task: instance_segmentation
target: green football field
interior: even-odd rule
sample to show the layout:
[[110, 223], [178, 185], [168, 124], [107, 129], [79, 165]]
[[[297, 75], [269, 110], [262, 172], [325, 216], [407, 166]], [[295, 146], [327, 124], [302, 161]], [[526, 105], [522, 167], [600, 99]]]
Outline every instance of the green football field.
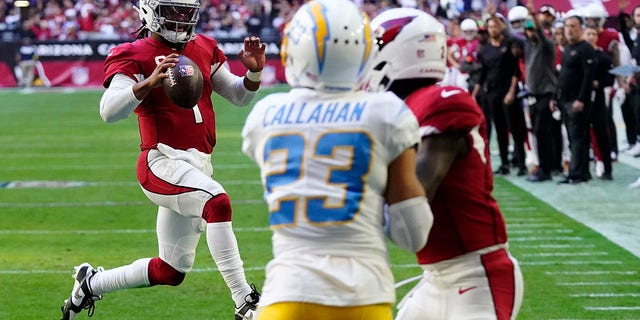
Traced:
[[[93, 265], [111, 268], [130, 263], [139, 258], [156, 256], [155, 219], [156, 207], [144, 196], [136, 182], [135, 165], [140, 148], [135, 116], [111, 125], [103, 123], [98, 113], [99, 91], [49, 91], [26, 93], [14, 90], [0, 91], [0, 319], [60, 319], [60, 306], [71, 290], [73, 266], [86, 261]], [[512, 254], [521, 262], [525, 281], [525, 296], [519, 319], [640, 319], [640, 259], [602, 235], [541, 200], [508, 179], [496, 178], [495, 194], [507, 219]], [[267, 227], [267, 214], [257, 168], [242, 154], [240, 131], [250, 109], [233, 107], [215, 98], [219, 142], [213, 156], [214, 177], [223, 184], [231, 197], [234, 211], [234, 226], [249, 279], [260, 288], [264, 279], [264, 267], [271, 255], [270, 232]], [[233, 305], [228, 292], [210, 256], [203, 236], [199, 246], [194, 269], [180, 287], [159, 287], [112, 292], [96, 303], [95, 319], [233, 319]], [[421, 274], [413, 256], [391, 246], [391, 258], [397, 282]], [[590, 193], [597, 197], [599, 183], [590, 183], [591, 188], [582, 188], [584, 202], [589, 203]], [[399, 300], [414, 283], [398, 288]]]

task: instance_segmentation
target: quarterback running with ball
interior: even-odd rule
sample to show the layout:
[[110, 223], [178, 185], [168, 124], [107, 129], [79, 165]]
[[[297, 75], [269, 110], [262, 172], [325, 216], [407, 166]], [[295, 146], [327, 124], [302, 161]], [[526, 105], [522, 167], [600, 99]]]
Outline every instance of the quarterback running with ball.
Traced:
[[[95, 301], [101, 299], [104, 293], [125, 289], [163, 285], [178, 286], [192, 268], [200, 235], [204, 231], [210, 252], [230, 291], [235, 307], [235, 319], [251, 319], [259, 300], [259, 294], [254, 286], [247, 283], [235, 236], [231, 226], [232, 211], [229, 198], [221, 184], [212, 178], [211, 154], [216, 143], [215, 115], [211, 99], [213, 91], [238, 106], [246, 106], [251, 102], [260, 86], [261, 72], [265, 63], [264, 44], [256, 37], [245, 38], [240, 60], [249, 70], [245, 77], [235, 76], [223, 65], [227, 59], [214, 39], [195, 33], [201, 3], [196, 0], [140, 0], [138, 11], [143, 25], [137, 41], [120, 45], [112, 49], [105, 60], [105, 91], [100, 102], [100, 116], [109, 123], [126, 118], [132, 113], [137, 114], [141, 141], [141, 152], [137, 164], [138, 181], [145, 195], [158, 206], [156, 229], [159, 253], [159, 257], [139, 259], [128, 265], [106, 270], [84, 263], [76, 267], [73, 290], [62, 308], [62, 320], [73, 319], [85, 308], [92, 315]], [[197, 104], [190, 109], [181, 108], [171, 102], [163, 90], [162, 82], [167, 76], [166, 70], [178, 62], [178, 54], [187, 56], [194, 61], [204, 77], [203, 93]]]

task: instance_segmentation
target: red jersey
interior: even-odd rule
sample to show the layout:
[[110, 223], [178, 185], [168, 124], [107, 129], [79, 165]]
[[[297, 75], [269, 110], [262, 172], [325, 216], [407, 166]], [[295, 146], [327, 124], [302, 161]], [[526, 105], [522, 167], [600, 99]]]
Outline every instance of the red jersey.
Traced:
[[469, 62], [472, 62], [476, 60], [476, 50], [478, 46], [479, 41], [474, 38], [473, 40], [469, 41], [462, 37], [456, 37], [447, 39], [447, 45], [450, 51], [451, 50], [453, 54], [455, 59], [460, 63], [466, 60]]
[[[134, 110], [138, 117], [141, 140], [141, 150], [156, 148], [158, 143], [163, 143], [177, 149], [187, 150], [191, 147], [210, 155], [216, 143], [215, 124], [215, 115], [211, 99], [212, 87], [210, 76], [212, 66], [221, 66], [227, 59], [214, 39], [203, 35], [197, 35], [195, 39], [187, 43], [179, 53], [188, 57], [196, 63], [200, 69], [204, 80], [203, 93], [196, 107], [192, 109], [184, 109], [173, 104], [166, 95], [162, 86], [154, 88]], [[170, 54], [176, 51], [162, 42], [150, 37], [119, 45], [112, 49], [105, 60], [105, 76], [104, 87], [108, 86], [111, 79], [116, 73], [121, 73], [137, 81], [147, 78], [152, 74], [158, 62]]]
[[611, 54], [611, 50], [615, 44], [619, 43], [619, 37], [618, 32], [614, 29], [608, 28], [603, 30], [598, 34], [598, 38], [596, 44], [599, 47], [603, 49], [606, 53]]
[[492, 196], [493, 182], [485, 119], [481, 109], [469, 94], [460, 88], [451, 86], [440, 87], [434, 85], [417, 91], [408, 96], [405, 101], [418, 119], [422, 136], [443, 133], [457, 133], [465, 135], [470, 149], [466, 155], [455, 160], [430, 202], [434, 220], [426, 246], [417, 253], [418, 263], [429, 264], [449, 259], [490, 246], [507, 242], [506, 226], [503, 217], [496, 201]]
[[556, 68], [556, 71], [559, 71], [560, 69], [561, 64], [562, 60], [563, 50], [564, 50], [561, 46], [556, 44], [555, 47], [555, 52], [556, 52], [554, 64]]

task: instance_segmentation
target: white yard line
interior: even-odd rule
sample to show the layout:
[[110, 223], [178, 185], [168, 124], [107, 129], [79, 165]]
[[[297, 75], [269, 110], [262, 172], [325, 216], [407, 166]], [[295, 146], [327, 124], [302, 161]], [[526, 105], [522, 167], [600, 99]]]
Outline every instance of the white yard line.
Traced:
[[589, 282], [590, 281], [583, 282], [579, 281], [577, 282], [560, 282], [556, 283], [556, 285], [561, 286], [570, 286], [568, 287], [577, 286], [640, 286], [640, 282], [636, 281], [605, 281], [597, 282], [599, 281]]
[[[132, 206], [155, 206], [152, 202], [148, 201], [97, 201], [95, 202], [56, 202], [34, 203], [22, 203], [0, 202], [0, 208], [43, 208], [66, 207], [112, 207], [123, 206], [127, 207]], [[235, 204], [241, 205], [248, 204], [262, 204], [265, 202], [261, 199], [248, 199], [246, 200], [231, 200], [232, 205]]]
[[510, 237], [508, 241], [511, 242], [522, 242], [541, 241], [546, 242], [567, 241], [584, 241], [584, 238], [580, 237], [552, 237], [538, 236], [524, 237], [520, 237], [514, 236], [516, 237]]
[[[14, 181], [6, 181], [4, 182], [0, 181], [0, 189], [14, 189], [37, 188], [65, 188], [92, 187], [115, 186], [137, 186], [139, 185], [137, 181], [113, 181], [91, 182], [82, 181], [46, 180], [16, 180]], [[253, 180], [239, 180], [219, 181], [224, 185], [262, 185], [259, 180], [251, 179]]]
[[[113, 234], [131, 234], [156, 233], [156, 229], [115, 229], [93, 230], [88, 230], [83, 230], [0, 230], [0, 235], [58, 235], [81, 234], [106, 234], [104, 235]], [[232, 229], [236, 232], [270, 232], [269, 227], [235, 227]]]
[[596, 246], [593, 244], [518, 244], [518, 248], [524, 248], [547, 249], [578, 249], [593, 248]]
[[537, 253], [520, 254], [519, 257], [563, 257], [584, 256], [605, 256], [610, 254], [607, 252], [539, 252]]
[[579, 276], [590, 275], [588, 276], [595, 275], [636, 275], [638, 271], [634, 271], [630, 270], [628, 271], [549, 271], [545, 272], [545, 274], [550, 275], [574, 275]]
[[640, 293], [581, 293], [579, 294], [575, 294], [569, 295], [570, 297], [579, 298], [614, 298], [635, 297], [640, 297]]
[[532, 218], [524, 217], [509, 217], [507, 223], [508, 225], [515, 224], [539, 223], [542, 223], [551, 221], [552, 219], [548, 217], [530, 217]]
[[640, 306], [613, 306], [593, 307], [587, 307], [589, 306], [583, 308], [586, 310], [593, 311], [631, 311], [640, 310]]
[[509, 235], [513, 236], [517, 235], [530, 234], [570, 234], [575, 233], [575, 230], [571, 229], [545, 229], [541, 230], [529, 229], [518, 229], [514, 230], [509, 230]]
[[623, 265], [623, 262], [618, 260], [575, 260], [565, 261], [567, 260], [560, 261], [554, 260], [556, 261], [519, 261], [520, 266], [538, 266], [561, 265], [566, 266], [570, 265], [574, 266], [579, 265]]
[[563, 226], [563, 224], [559, 223], [525, 223], [517, 222], [519, 223], [510, 222], [512, 223], [507, 223], [508, 225], [509, 230], [518, 229], [525, 229], [544, 228], [555, 228]]
[[[34, 270], [14, 269], [0, 270], [0, 275], [11, 275], [34, 274], [73, 274], [73, 268], [70, 268], [70, 270]], [[417, 268], [417, 264], [393, 264], [390, 266], [394, 269], [406, 269]], [[198, 273], [205, 272], [216, 272], [219, 270], [213, 266], [208, 268], [193, 268], [190, 272]], [[262, 272], [265, 270], [265, 266], [245, 266], [244, 269], [246, 271], [258, 271]]]
[[[102, 170], [109, 169], [130, 170], [135, 166], [132, 164], [124, 164], [120, 165], [114, 164], [106, 164], [84, 165], [70, 164], [68, 165], [32, 165], [10, 166], [0, 168], [0, 172], [29, 171], [45, 170], [47, 171], [70, 170]], [[214, 170], [219, 169], [249, 169], [256, 168], [256, 166], [252, 164], [214, 164], [213, 166]]]

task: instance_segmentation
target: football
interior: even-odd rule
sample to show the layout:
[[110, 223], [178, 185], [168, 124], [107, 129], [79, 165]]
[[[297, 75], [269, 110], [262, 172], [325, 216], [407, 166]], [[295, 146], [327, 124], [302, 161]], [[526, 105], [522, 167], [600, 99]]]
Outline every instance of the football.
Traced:
[[166, 72], [168, 76], [163, 81], [164, 90], [169, 99], [175, 104], [181, 108], [190, 109], [196, 105], [202, 94], [203, 88], [203, 77], [197, 65], [189, 58], [181, 54], [178, 58], [179, 60], [174, 67], [168, 68]]

